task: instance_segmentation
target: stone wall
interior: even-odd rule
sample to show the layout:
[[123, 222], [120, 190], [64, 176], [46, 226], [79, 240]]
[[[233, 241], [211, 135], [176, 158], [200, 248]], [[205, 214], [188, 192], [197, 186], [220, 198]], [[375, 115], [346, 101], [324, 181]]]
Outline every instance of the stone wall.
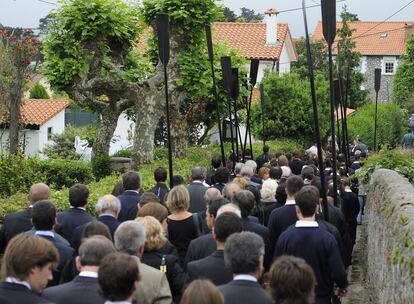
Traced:
[[362, 237], [366, 239], [365, 258], [365, 278], [372, 303], [390, 304], [394, 303], [403, 304], [414, 303], [414, 187], [407, 179], [399, 175], [394, 171], [379, 168], [371, 177], [365, 212], [365, 218], [366, 226], [365, 233]]
[[[375, 69], [381, 69], [382, 56], [367, 56], [366, 65], [366, 71], [364, 75], [364, 80], [363, 84], [364, 88], [368, 91], [368, 97], [375, 103], [376, 93], [374, 87], [375, 73]], [[393, 75], [381, 75], [381, 84], [380, 89], [378, 95], [378, 103], [386, 103], [392, 100], [392, 87]]]

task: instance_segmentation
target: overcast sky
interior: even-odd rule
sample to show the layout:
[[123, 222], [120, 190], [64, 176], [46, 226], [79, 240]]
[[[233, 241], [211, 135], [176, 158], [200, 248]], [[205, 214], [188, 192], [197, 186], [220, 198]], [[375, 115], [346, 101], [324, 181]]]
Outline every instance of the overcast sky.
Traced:
[[[39, 19], [47, 15], [49, 11], [56, 6], [44, 2], [56, 3], [56, 0], [25, 0], [0, 0], [0, 23], [4, 25], [16, 27], [37, 28]], [[410, 0], [346, 0], [337, 4], [338, 13], [340, 12], [342, 5], [347, 4], [349, 12], [357, 14], [361, 20], [383, 20], [410, 2]], [[302, 0], [223, 0], [222, 3], [227, 6], [238, 14], [241, 7], [246, 7], [254, 10], [258, 12], [263, 12], [267, 8], [275, 7], [280, 11], [297, 8], [301, 7]], [[281, 22], [288, 22], [293, 36], [298, 37], [304, 35], [304, 28], [301, 9], [295, 11], [279, 13], [278, 20]], [[414, 21], [414, 2], [402, 11], [389, 20], [407, 20]], [[317, 22], [320, 18], [320, 7], [308, 8], [308, 19], [310, 31], [313, 32]], [[320, 0], [307, 0], [307, 6], [311, 6], [320, 3]]]

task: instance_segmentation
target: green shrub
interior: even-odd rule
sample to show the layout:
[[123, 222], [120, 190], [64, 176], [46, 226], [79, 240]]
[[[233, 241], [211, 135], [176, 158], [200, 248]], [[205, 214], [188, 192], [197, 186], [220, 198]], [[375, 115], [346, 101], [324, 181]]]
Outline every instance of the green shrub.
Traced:
[[81, 157], [75, 151], [75, 136], [80, 136], [84, 133], [84, 128], [77, 127], [70, 125], [65, 127], [64, 133], [58, 134], [52, 134], [52, 138], [53, 143], [47, 144], [43, 151], [43, 152], [48, 158], [55, 159], [64, 159], [77, 160]]
[[385, 149], [376, 154], [371, 156], [365, 161], [361, 171], [357, 173], [357, 176], [363, 179], [366, 184], [372, 174], [376, 169], [383, 168], [397, 171], [400, 174], [408, 178], [412, 184], [414, 181], [414, 163], [408, 154], [404, 154], [397, 150], [391, 150]]
[[32, 99], [49, 99], [50, 97], [45, 87], [38, 81], [31, 87], [29, 97]]
[[53, 159], [49, 160], [41, 161], [41, 165], [40, 169], [45, 177], [45, 183], [52, 187], [56, 189], [60, 189], [64, 187], [69, 187], [77, 183], [88, 184], [93, 180], [92, 170], [90, 164], [84, 161], [62, 160]]
[[110, 175], [111, 173], [111, 164], [110, 157], [107, 155], [98, 155], [93, 159], [92, 164], [92, 171], [95, 178], [95, 179], [99, 181], [102, 178]]
[[[378, 111], [377, 134], [377, 145], [382, 146], [389, 146], [392, 148], [398, 146], [401, 142], [402, 138], [406, 131], [407, 113], [399, 105], [392, 103], [386, 104], [378, 104]], [[348, 118], [348, 126], [349, 138], [352, 139], [359, 136], [363, 143], [367, 144], [371, 150], [373, 150], [374, 140], [374, 128], [375, 104], [367, 104], [357, 110], [356, 114]]]
[[125, 150], [120, 150], [116, 152], [113, 156], [114, 157], [122, 157], [131, 158], [132, 154], [132, 149], [123, 149]]

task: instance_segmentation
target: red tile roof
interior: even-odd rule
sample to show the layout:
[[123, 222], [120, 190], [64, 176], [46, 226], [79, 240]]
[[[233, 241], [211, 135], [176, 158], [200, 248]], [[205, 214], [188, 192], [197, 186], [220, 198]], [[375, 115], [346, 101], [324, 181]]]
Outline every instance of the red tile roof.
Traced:
[[27, 125], [42, 125], [52, 118], [67, 107], [69, 106], [69, 101], [65, 100], [41, 99], [26, 99], [21, 106], [21, 122]]
[[[389, 21], [381, 23], [381, 21], [355, 21], [349, 23], [350, 28], [357, 30], [351, 33], [356, 45], [354, 50], [361, 53], [363, 55], [400, 55], [404, 53], [406, 48], [406, 43], [414, 31], [414, 21]], [[323, 39], [322, 22], [319, 21], [314, 32], [312, 39], [317, 40]], [[337, 28], [341, 28], [342, 24], [341, 22], [337, 22]], [[336, 52], [336, 47], [334, 47], [333, 52]]]
[[215, 42], [220, 41], [226, 43], [228, 47], [239, 50], [240, 54], [248, 59], [254, 59], [277, 60], [279, 59], [285, 40], [290, 33], [289, 31], [288, 24], [284, 23], [278, 23], [278, 40], [279, 42], [277, 46], [267, 45], [266, 42], [266, 23], [251, 23], [229, 22], [213, 22], [214, 34], [214, 38]]

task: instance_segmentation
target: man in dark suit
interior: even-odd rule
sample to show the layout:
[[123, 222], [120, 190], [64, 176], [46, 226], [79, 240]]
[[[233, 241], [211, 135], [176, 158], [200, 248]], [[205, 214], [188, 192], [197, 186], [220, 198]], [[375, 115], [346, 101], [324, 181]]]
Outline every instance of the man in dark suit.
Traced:
[[224, 254], [225, 264], [232, 272], [234, 276], [232, 281], [224, 285], [218, 286], [223, 295], [226, 304], [237, 304], [241, 303], [250, 304], [254, 304], [258, 303], [265, 304], [273, 303], [268, 294], [260, 285], [257, 280], [262, 276], [263, 269], [264, 243], [261, 237], [254, 233], [250, 232], [242, 232], [240, 233], [235, 233], [228, 238], [224, 247]]
[[259, 155], [256, 160], [257, 165], [257, 169], [259, 169], [267, 162], [269, 162], [271, 157], [270, 158], [269, 152], [270, 148], [266, 143], [263, 147], [263, 154]]
[[321, 228], [315, 220], [315, 214], [319, 197], [319, 192], [315, 186], [305, 186], [295, 196], [296, 205], [295, 207], [298, 219], [294, 226], [290, 227], [281, 234], [277, 242], [275, 256], [287, 255], [291, 255], [302, 258], [313, 268], [317, 280], [317, 284], [315, 290], [316, 300], [316, 304], [330, 304], [333, 293], [333, 283], [335, 282], [339, 289], [339, 294], [344, 294], [348, 283], [345, 268], [342, 261], [337, 242], [332, 234]]
[[[184, 268], [189, 262], [198, 260], [208, 256], [213, 253], [216, 249], [216, 243], [211, 232], [210, 233], [200, 236], [197, 238], [192, 240], [189, 245], [185, 259]], [[209, 229], [211, 230], [214, 225], [216, 216], [218, 211], [220, 207], [225, 205], [229, 203], [229, 201], [223, 197], [216, 197], [218, 198], [213, 198], [207, 201], [206, 218], [206, 222]]]
[[273, 252], [278, 239], [281, 233], [285, 230], [290, 226], [296, 223], [297, 219], [295, 207], [295, 202], [294, 195], [304, 186], [303, 179], [299, 176], [292, 175], [288, 178], [286, 182], [286, 189], [287, 199], [285, 205], [272, 211], [269, 218], [268, 225], [270, 240], [270, 244], [272, 252]]
[[39, 295], [52, 277], [52, 269], [58, 260], [58, 253], [55, 247], [48, 241], [43, 238], [33, 235], [23, 234], [19, 234], [11, 240], [5, 252], [2, 262], [2, 268], [4, 277], [4, 281], [0, 283], [0, 303], [5, 304], [29, 304], [50, 303], [41, 297]]
[[121, 195], [117, 196], [120, 201], [121, 205], [121, 210], [117, 219], [121, 222], [129, 220], [133, 220], [136, 218], [138, 210], [138, 204], [140, 200], [140, 196], [139, 192], [141, 179], [138, 173], [134, 171], [129, 171], [124, 174], [122, 178], [125, 191]]
[[160, 202], [164, 202], [165, 196], [168, 193], [169, 189], [167, 185], [166, 186], [167, 175], [167, 171], [166, 169], [162, 167], [158, 167], [154, 172], [154, 178], [156, 182], [156, 185], [149, 191], [151, 192], [158, 196]]
[[215, 174], [218, 168], [221, 167], [222, 163], [222, 161], [221, 156], [214, 156], [211, 161], [212, 168], [213, 168], [207, 175], [206, 179], [206, 183], [211, 186], [215, 184]]
[[253, 232], [261, 236], [265, 245], [265, 256], [264, 265], [266, 270], [268, 270], [272, 261], [272, 257], [271, 255], [272, 251], [269, 245], [269, 233], [268, 228], [260, 224], [256, 221], [249, 217], [254, 207], [255, 202], [255, 198], [252, 192], [248, 190], [243, 190], [236, 193], [233, 198], [232, 203], [236, 204], [240, 208], [242, 217], [243, 230]]
[[32, 227], [31, 219], [32, 207], [35, 202], [42, 200], [48, 200], [50, 197], [50, 190], [47, 185], [42, 183], [38, 183], [31, 186], [30, 190], [28, 195], [29, 205], [25, 210], [8, 214], [4, 217], [3, 225], [0, 230], [0, 253], [3, 253], [9, 241], [16, 235], [23, 232], [30, 230]]
[[204, 199], [204, 195], [207, 189], [208, 188], [204, 185], [204, 181], [206, 176], [206, 169], [201, 167], [194, 167], [191, 171], [191, 183], [187, 187], [190, 197], [190, 206], [188, 210], [190, 212], [195, 213], [203, 211], [205, 208]]
[[[96, 206], [95, 204], [95, 209], [98, 214], [98, 220], [106, 225], [109, 229], [113, 238], [115, 231], [120, 224], [120, 223], [117, 219], [119, 213], [121, 208], [120, 204], [119, 199], [112, 195], [104, 195], [98, 199]], [[72, 243], [75, 249], [80, 247], [82, 233], [87, 224], [82, 225], [77, 227], [73, 234]]]
[[105, 256], [116, 251], [114, 246], [110, 240], [103, 236], [97, 235], [85, 240], [79, 248], [79, 254], [76, 260], [77, 269], [80, 271], [79, 275], [70, 282], [61, 285], [48, 288], [43, 291], [42, 296], [52, 302], [62, 304], [72, 304], [105, 303], [104, 299], [100, 296], [97, 289], [98, 285], [98, 281], [97, 281], [100, 262]]
[[74, 230], [79, 226], [87, 223], [94, 220], [94, 218], [86, 212], [86, 206], [88, 202], [89, 192], [88, 188], [82, 184], [76, 184], [69, 188], [69, 195], [70, 209], [66, 211], [57, 213], [57, 218], [58, 226], [54, 229], [60, 234], [67, 240], [70, 242], [72, 241], [73, 235]]
[[59, 253], [59, 263], [56, 269], [57, 270], [53, 270], [53, 279], [49, 282], [48, 286], [53, 286], [59, 283], [61, 273], [68, 260], [72, 257], [74, 251], [67, 240], [52, 230], [56, 222], [56, 210], [54, 204], [47, 200], [43, 200], [38, 202], [34, 204], [32, 212], [32, 221], [34, 229], [25, 232], [26, 234], [35, 235], [39, 236], [48, 240], [55, 246]]
[[215, 219], [213, 236], [216, 242], [217, 249], [214, 253], [203, 259], [191, 262], [187, 265], [188, 279], [188, 283], [196, 279], [201, 278], [209, 279], [214, 285], [222, 285], [230, 282], [233, 278], [233, 274], [229, 269], [225, 267], [224, 258], [224, 245], [227, 238], [232, 234], [242, 231], [242, 223], [240, 218], [235, 213], [225, 212]]

